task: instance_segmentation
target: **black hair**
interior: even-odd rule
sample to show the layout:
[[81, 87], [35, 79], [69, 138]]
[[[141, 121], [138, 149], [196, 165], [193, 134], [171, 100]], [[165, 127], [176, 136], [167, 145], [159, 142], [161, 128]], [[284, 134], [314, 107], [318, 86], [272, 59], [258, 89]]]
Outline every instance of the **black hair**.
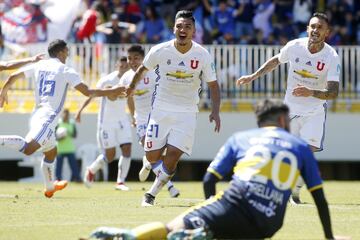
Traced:
[[277, 123], [278, 119], [280, 115], [288, 115], [289, 113], [289, 109], [287, 105], [280, 100], [276, 99], [264, 99], [266, 100], [261, 100], [257, 105], [255, 109], [255, 114], [257, 118], [257, 122], [258, 126], [261, 126], [267, 123]]
[[67, 44], [64, 40], [58, 39], [55, 40], [49, 43], [48, 48], [48, 52], [49, 56], [53, 58], [57, 57], [57, 54], [62, 51], [66, 48]]
[[330, 22], [329, 23], [329, 19], [328, 16], [324, 13], [319, 12], [315, 12], [312, 16], [312, 17], [316, 17], [320, 19], [325, 21], [327, 24], [328, 26]]
[[181, 10], [177, 12], [175, 17], [175, 21], [179, 18], [191, 19], [194, 24], [195, 24], [195, 18], [193, 16], [193, 12], [189, 10]]
[[121, 56], [118, 61], [121, 62], [127, 62], [127, 57], [125, 56]]
[[129, 53], [131, 52], [138, 53], [142, 56], [146, 55], [145, 54], [145, 52], [142, 46], [140, 45], [132, 45], [132, 47], [131, 45], [127, 51]]

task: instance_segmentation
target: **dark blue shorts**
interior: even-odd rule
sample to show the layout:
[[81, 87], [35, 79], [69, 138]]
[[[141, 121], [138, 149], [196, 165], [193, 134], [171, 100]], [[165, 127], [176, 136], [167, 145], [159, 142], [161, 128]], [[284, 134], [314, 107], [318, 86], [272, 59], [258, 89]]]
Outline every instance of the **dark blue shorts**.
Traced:
[[194, 210], [185, 215], [183, 219], [186, 229], [192, 229], [200, 227], [204, 227], [207, 228], [213, 232], [215, 238], [226, 239], [261, 239], [265, 237], [263, 233], [257, 228], [256, 224], [247, 213], [245, 209], [240, 206], [236, 206], [232, 204], [223, 197], [208, 204]]

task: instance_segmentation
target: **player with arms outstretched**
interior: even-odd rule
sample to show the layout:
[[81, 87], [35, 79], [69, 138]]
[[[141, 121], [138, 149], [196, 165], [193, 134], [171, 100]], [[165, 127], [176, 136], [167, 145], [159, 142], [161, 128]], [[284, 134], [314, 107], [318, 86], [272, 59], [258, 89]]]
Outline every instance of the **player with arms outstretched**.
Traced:
[[[339, 80], [341, 68], [339, 56], [335, 50], [324, 42], [330, 33], [329, 21], [326, 15], [322, 13], [314, 13], [308, 24], [307, 29], [308, 37], [293, 40], [289, 42], [281, 49], [280, 53], [271, 58], [266, 62], [253, 74], [240, 77], [237, 81], [237, 85], [247, 84], [273, 70], [281, 63], [290, 63], [289, 67], [287, 81], [287, 87], [284, 102], [290, 106], [291, 128], [292, 133], [304, 139], [309, 145], [313, 152], [322, 151], [325, 132], [325, 127], [327, 107], [327, 100], [336, 99], [339, 89]], [[291, 198], [293, 203], [301, 203], [299, 195], [303, 182], [300, 178]]]
[[54, 181], [54, 163], [57, 153], [55, 134], [55, 128], [64, 106], [67, 90], [69, 86], [74, 88], [86, 96], [109, 96], [116, 97], [124, 93], [124, 88], [120, 87], [104, 90], [99, 90], [89, 89], [80, 79], [79, 75], [71, 68], [65, 65], [66, 60], [69, 54], [69, 50], [65, 41], [57, 39], [51, 42], [48, 47], [48, 51], [50, 59], [43, 60], [36, 63], [10, 75], [0, 93], [0, 107], [3, 107], [8, 98], [7, 93], [16, 80], [31, 76], [35, 76], [35, 96], [36, 106], [30, 121], [30, 130], [25, 138], [15, 135], [0, 135], [0, 145], [14, 149], [23, 153], [29, 156], [39, 149], [44, 153], [44, 158], [41, 164], [41, 169], [44, 176], [45, 189], [44, 193], [47, 198], [52, 197], [55, 191], [63, 189], [67, 185], [67, 181]]
[[[156, 75], [154, 97], [150, 116], [147, 128], [144, 146], [147, 160], [152, 164], [152, 169], [158, 174], [150, 190], [145, 194], [142, 202], [142, 206], [154, 206], [155, 197], [166, 183], [173, 177], [179, 160], [183, 153], [190, 155], [192, 150], [196, 125], [196, 119], [198, 110], [199, 94], [201, 87], [201, 79], [208, 84], [212, 103], [212, 111], [209, 117], [210, 122], [215, 121], [215, 130], [217, 133], [220, 129], [220, 118], [219, 114], [220, 96], [219, 86], [216, 77], [215, 66], [213, 62], [212, 57], [206, 49], [192, 40], [195, 33], [195, 20], [191, 11], [182, 10], [176, 13], [174, 31], [175, 39], [152, 47], [148, 54], [146, 55], [142, 65], [138, 68], [130, 85], [127, 92], [129, 95], [133, 94], [134, 90], [146, 71], [154, 69]], [[159, 160], [166, 147], [166, 154], [162, 162]]]
[[[129, 108], [131, 113], [134, 117], [134, 121], [133, 125], [136, 125], [136, 130], [139, 142], [143, 147], [144, 145], [145, 135], [152, 104], [153, 94], [155, 86], [155, 82], [156, 74], [152, 71], [148, 71], [143, 78], [137, 85], [133, 96], [128, 96], [129, 102], [133, 107]], [[131, 82], [134, 76], [135, 72], [140, 65], [144, 58], [144, 49], [139, 45], [132, 45], [128, 50], [128, 59], [131, 69], [125, 73], [121, 79], [120, 84], [124, 86], [128, 86]], [[140, 181], [145, 181], [147, 178], [151, 170], [151, 165], [144, 155], [142, 160], [143, 164], [142, 168], [139, 173], [139, 177]], [[166, 185], [171, 197], [179, 197], [179, 192], [174, 186], [171, 180], [169, 180]], [[153, 173], [157, 174], [156, 172]]]

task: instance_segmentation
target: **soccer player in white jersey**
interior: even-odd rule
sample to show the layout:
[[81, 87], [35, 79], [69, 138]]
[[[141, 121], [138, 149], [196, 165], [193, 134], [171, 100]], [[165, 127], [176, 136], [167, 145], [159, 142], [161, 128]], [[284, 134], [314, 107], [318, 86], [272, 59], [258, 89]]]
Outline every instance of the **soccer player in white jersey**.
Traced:
[[[179, 159], [183, 153], [190, 155], [192, 151], [198, 109], [199, 95], [199, 91], [201, 88], [201, 79], [208, 84], [212, 103], [212, 111], [209, 117], [210, 122], [215, 121], [215, 132], [220, 131], [220, 118], [219, 114], [220, 96], [219, 86], [217, 81], [215, 68], [212, 57], [206, 49], [192, 40], [195, 33], [195, 20], [191, 11], [182, 10], [176, 13], [174, 31], [175, 39], [152, 47], [141, 65], [137, 70], [131, 83], [127, 91], [128, 96], [134, 93], [137, 84], [141, 80], [144, 73], [148, 70], [155, 69], [156, 75], [154, 97], [146, 133], [144, 150], [146, 151], [146, 156], [157, 176], [150, 190], [145, 194], [142, 202], [142, 206], [150, 206], [154, 205], [155, 197], [166, 183], [171, 179], [175, 172]], [[163, 151], [166, 147], [167, 150], [163, 162], [159, 161]]]
[[0, 135], [0, 145], [14, 149], [23, 153], [26, 155], [30, 155], [39, 150], [43, 152], [44, 158], [41, 164], [41, 169], [44, 176], [45, 189], [44, 195], [50, 199], [56, 191], [61, 190], [67, 185], [67, 181], [54, 181], [54, 162], [57, 153], [55, 136], [54, 131], [64, 105], [67, 89], [70, 85], [86, 96], [106, 96], [116, 97], [124, 93], [124, 87], [118, 87], [113, 89], [99, 90], [89, 89], [85, 84], [81, 82], [79, 75], [71, 68], [65, 65], [66, 58], [68, 57], [69, 51], [65, 41], [57, 39], [51, 42], [48, 47], [48, 52], [51, 59], [42, 60], [37, 63], [11, 74], [0, 93], [0, 107], [3, 107], [8, 98], [7, 93], [16, 80], [31, 76], [35, 76], [35, 96], [36, 106], [30, 121], [30, 130], [25, 138], [15, 135]]
[[[125, 97], [112, 99], [107, 97], [102, 97], [101, 102], [100, 111], [98, 115], [97, 134], [98, 145], [102, 152], [87, 169], [83, 181], [86, 186], [90, 187], [94, 181], [96, 172], [106, 164], [111, 162], [114, 160], [116, 153], [116, 147], [120, 145], [121, 155], [118, 162], [117, 184], [114, 189], [119, 190], [128, 191], [129, 187], [124, 184], [130, 167], [131, 159], [131, 146], [132, 140], [130, 119], [126, 111], [127, 100]], [[99, 89], [111, 88], [119, 84], [120, 79], [129, 68], [126, 57], [123, 57], [118, 60], [117, 65], [118, 69], [100, 79], [96, 87]], [[79, 123], [81, 119], [81, 114], [85, 107], [91, 102], [92, 98], [88, 98], [84, 103], [76, 115], [76, 119]]]
[[[129, 101], [134, 107], [130, 108], [131, 113], [135, 121], [132, 125], [136, 125], [136, 129], [139, 142], [143, 147], [144, 145], [145, 135], [150, 112], [151, 108], [152, 96], [154, 91], [155, 85], [155, 80], [156, 76], [154, 71], [149, 71], [138, 84], [135, 90], [134, 95], [128, 97]], [[130, 65], [131, 69], [124, 74], [119, 83], [124, 86], [128, 86], [131, 82], [134, 76], [135, 72], [140, 65], [144, 58], [144, 49], [139, 45], [132, 45], [128, 50], [128, 61]], [[139, 173], [139, 178], [142, 182], [146, 180], [149, 174], [151, 169], [151, 165], [144, 155], [142, 160], [143, 164], [142, 168]], [[179, 197], [179, 191], [174, 186], [170, 179], [167, 183], [167, 188], [171, 197]]]
[[[333, 48], [324, 42], [330, 32], [329, 20], [325, 14], [321, 13], [314, 13], [308, 24], [307, 29], [308, 37], [297, 39], [290, 41], [281, 49], [280, 53], [271, 58], [266, 62], [253, 74], [240, 77], [237, 81], [237, 85], [247, 84], [267, 73], [273, 70], [281, 63], [290, 63], [287, 80], [287, 87], [284, 102], [290, 106], [291, 128], [292, 133], [304, 139], [309, 145], [313, 152], [320, 151], [323, 149], [323, 145], [327, 106], [327, 100], [336, 99], [339, 89], [339, 79], [341, 68], [339, 56]], [[293, 192], [291, 201], [296, 204], [301, 203], [299, 196], [301, 186], [304, 184], [300, 177], [296, 188]]]

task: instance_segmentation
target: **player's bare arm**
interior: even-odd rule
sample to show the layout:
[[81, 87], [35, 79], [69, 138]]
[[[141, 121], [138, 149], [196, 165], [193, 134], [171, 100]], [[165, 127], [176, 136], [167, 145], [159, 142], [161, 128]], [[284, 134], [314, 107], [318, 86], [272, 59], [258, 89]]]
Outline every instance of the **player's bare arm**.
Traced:
[[136, 86], [138, 83], [142, 78], [142, 77], [148, 69], [143, 65], [140, 65], [138, 69], [137, 69], [133, 78], [126, 91], [127, 95], [128, 96], [132, 95], [134, 90], [135, 90]]
[[135, 127], [136, 125], [136, 121], [134, 117], [135, 109], [135, 105], [134, 101], [133, 96], [128, 96], [127, 101], [128, 107], [131, 117], [132, 120], [131, 121], [132, 126]]
[[0, 71], [7, 70], [11, 70], [19, 68], [29, 63], [34, 63], [45, 58], [45, 54], [38, 54], [33, 57], [26, 58], [22, 59], [9, 61], [5, 62], [0, 62]]
[[237, 85], [247, 84], [260, 77], [270, 72], [275, 69], [279, 64], [280, 66], [280, 62], [278, 58], [278, 55], [275, 55], [263, 64], [255, 73], [248, 75], [243, 76], [239, 78], [236, 82]]
[[1, 88], [0, 99], [0, 107], [3, 107], [4, 105], [4, 103], [8, 103], [8, 98], [7, 93], [11, 86], [19, 79], [24, 79], [25, 77], [24, 73], [22, 72], [16, 72], [12, 74], [11, 74], [6, 81], [2, 89]]
[[293, 90], [292, 94], [295, 96], [307, 97], [312, 96], [319, 99], [326, 100], [330, 100], [334, 99], [338, 96], [339, 88], [339, 82], [333, 81], [329, 81], [328, 80], [326, 89], [322, 90], [316, 90], [306, 87], [302, 85], [297, 85]]
[[125, 92], [126, 88], [121, 86], [119, 86], [109, 89], [89, 89], [89, 88], [86, 84], [82, 83], [80, 83], [74, 88], [76, 89], [84, 95], [88, 97], [101, 97], [103, 96], [116, 97], [125, 95]]
[[212, 106], [212, 111], [210, 115], [209, 116], [209, 120], [210, 122], [215, 121], [215, 127], [214, 131], [219, 133], [221, 125], [221, 121], [219, 113], [220, 103], [220, 89], [217, 81], [211, 81], [213, 82], [208, 82], [208, 86], [210, 91], [210, 95]]
[[76, 114], [75, 117], [76, 122], [80, 123], [81, 121], [81, 114], [82, 112], [86, 107], [92, 100], [94, 98], [90, 97], [82, 104], [82, 106], [81, 107]]

